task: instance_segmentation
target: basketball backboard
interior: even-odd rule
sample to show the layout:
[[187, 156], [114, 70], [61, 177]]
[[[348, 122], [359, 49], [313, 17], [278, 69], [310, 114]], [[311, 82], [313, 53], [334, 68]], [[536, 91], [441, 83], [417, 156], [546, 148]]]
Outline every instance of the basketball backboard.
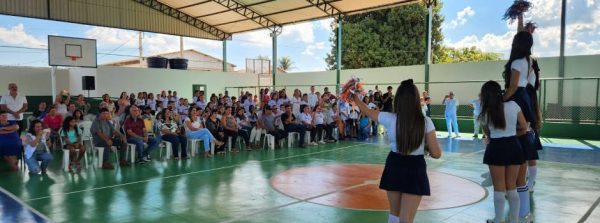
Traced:
[[97, 68], [97, 58], [96, 39], [88, 39], [49, 35], [48, 38], [49, 66], [56, 66], [79, 67], [88, 67]]

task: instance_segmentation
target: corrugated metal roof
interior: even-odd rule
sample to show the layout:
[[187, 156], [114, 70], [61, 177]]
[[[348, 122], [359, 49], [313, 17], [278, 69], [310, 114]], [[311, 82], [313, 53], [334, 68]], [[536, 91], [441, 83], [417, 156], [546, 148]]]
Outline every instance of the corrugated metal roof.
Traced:
[[40, 0], [0, 0], [0, 14], [4, 14], [84, 24], [160, 33], [199, 38], [220, 40], [230, 38], [232, 34], [259, 29], [274, 29], [284, 25], [334, 16], [338, 14], [352, 14], [411, 3], [415, 3], [420, 0], [100, 0], [52, 0], [48, 1]]

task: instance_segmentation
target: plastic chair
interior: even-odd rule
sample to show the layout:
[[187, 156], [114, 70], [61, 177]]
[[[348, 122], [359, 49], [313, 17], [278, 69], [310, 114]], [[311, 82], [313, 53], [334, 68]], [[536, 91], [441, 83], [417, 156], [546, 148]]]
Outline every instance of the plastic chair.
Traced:
[[[63, 163], [62, 165], [64, 170], [67, 171], [68, 171], [68, 169], [70, 161], [70, 151], [67, 149], [66, 148], [62, 138], [63, 134], [63, 130], [61, 127], [58, 132], [59, 135], [58, 136], [62, 152], [63, 152]], [[84, 153], [84, 159], [86, 169], [88, 166], [87, 155], [88, 154]], [[76, 150], [74, 150], [78, 153], [80, 153], [80, 150], [78, 149]]]

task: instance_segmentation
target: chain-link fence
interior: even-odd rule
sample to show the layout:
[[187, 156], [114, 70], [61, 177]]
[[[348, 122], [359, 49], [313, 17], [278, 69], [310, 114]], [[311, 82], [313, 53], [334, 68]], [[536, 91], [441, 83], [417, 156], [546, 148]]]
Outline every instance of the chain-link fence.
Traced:
[[[542, 114], [543, 120], [549, 122], [559, 122], [593, 124], [600, 124], [600, 78], [594, 77], [592, 78], [549, 78], [541, 79], [540, 88], [538, 92], [538, 100]], [[431, 113], [433, 117], [443, 117], [444, 113], [444, 107], [442, 104], [444, 97], [452, 90], [456, 97], [460, 102], [457, 112], [458, 117], [469, 118], [473, 116], [473, 110], [469, 105], [471, 101], [477, 99], [481, 86], [488, 80], [474, 80], [472, 81], [440, 82], [429, 82], [429, 94], [431, 98]], [[364, 87], [366, 91], [373, 90], [377, 89], [384, 93], [389, 85], [395, 89], [400, 83], [365, 83]], [[247, 87], [227, 87], [230, 93], [235, 92], [239, 93], [248, 91], [256, 95], [260, 92], [260, 89], [269, 88], [272, 92], [272, 87], [245, 86]], [[285, 88], [288, 96], [292, 95], [294, 89], [298, 89], [305, 93], [310, 92], [310, 85], [283, 85], [274, 87], [279, 90]], [[336, 84], [324, 84], [322, 85], [314, 85], [317, 91], [322, 92], [326, 86], [331, 92], [335, 92]], [[419, 82], [415, 83], [422, 93], [425, 88], [425, 83]], [[503, 86], [503, 80], [496, 80]]]

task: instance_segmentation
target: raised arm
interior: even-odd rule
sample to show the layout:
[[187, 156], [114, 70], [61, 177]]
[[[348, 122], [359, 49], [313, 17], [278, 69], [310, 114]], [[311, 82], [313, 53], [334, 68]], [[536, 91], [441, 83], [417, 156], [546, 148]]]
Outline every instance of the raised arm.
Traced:
[[379, 112], [380, 111], [369, 109], [368, 107], [359, 97], [357, 94], [354, 94], [352, 100], [353, 98], [354, 103], [358, 106], [361, 111], [364, 111], [367, 116], [372, 120], [378, 120]]

